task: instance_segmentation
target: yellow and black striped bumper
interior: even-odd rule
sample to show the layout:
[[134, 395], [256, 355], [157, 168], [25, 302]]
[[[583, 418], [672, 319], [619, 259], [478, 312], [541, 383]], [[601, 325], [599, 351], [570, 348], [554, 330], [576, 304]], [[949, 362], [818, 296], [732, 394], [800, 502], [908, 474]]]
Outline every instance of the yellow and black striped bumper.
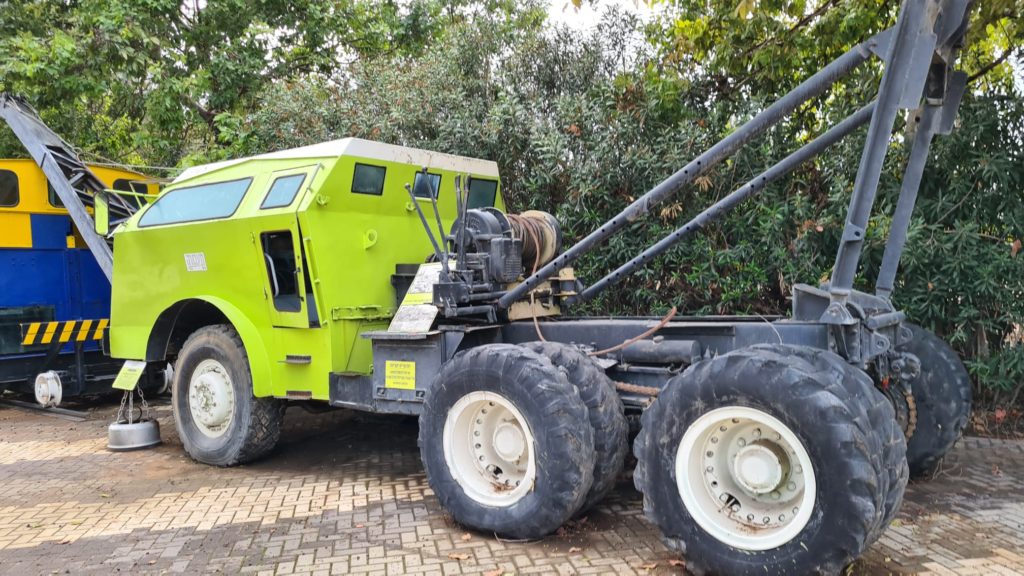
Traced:
[[97, 320], [79, 320], [29, 323], [21, 325], [23, 338], [22, 346], [42, 345], [54, 343], [82, 342], [92, 340], [102, 340], [110, 319], [99, 319]]

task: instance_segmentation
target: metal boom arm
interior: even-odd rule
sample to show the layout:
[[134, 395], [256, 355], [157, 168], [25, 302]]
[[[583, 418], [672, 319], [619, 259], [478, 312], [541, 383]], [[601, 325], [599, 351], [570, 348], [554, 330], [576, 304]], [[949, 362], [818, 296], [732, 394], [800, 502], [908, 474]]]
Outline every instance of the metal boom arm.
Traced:
[[933, 133], [949, 133], [963, 90], [963, 75], [951, 71], [966, 29], [967, 13], [973, 0], [904, 0], [896, 24], [848, 51], [647, 193], [499, 299], [498, 308], [507, 308], [551, 276], [638, 218], [647, 214], [653, 205], [665, 199], [771, 127], [803, 103], [824, 93], [830, 86], [865, 61], [873, 53], [884, 58], [885, 68], [876, 100], [711, 207], [679, 229], [583, 291], [579, 296], [568, 298], [568, 304], [589, 299], [757, 192], [768, 182], [783, 175], [816, 155], [870, 120], [870, 125], [830, 286], [832, 305], [822, 321], [843, 324], [851, 321], [844, 302], [851, 291], [868, 220], [870, 216], [896, 116], [900, 108], [917, 108], [926, 94], [926, 105], [917, 113], [918, 134], [906, 172], [876, 292], [886, 298], [892, 291], [892, 282], [906, 238], [906, 233]]

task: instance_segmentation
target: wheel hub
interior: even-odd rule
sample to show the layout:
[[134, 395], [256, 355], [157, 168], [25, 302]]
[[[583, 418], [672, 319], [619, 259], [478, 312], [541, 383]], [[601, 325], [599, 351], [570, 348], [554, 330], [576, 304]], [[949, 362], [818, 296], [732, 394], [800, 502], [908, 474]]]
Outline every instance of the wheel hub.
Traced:
[[194, 421], [201, 432], [210, 437], [216, 437], [223, 434], [232, 420], [234, 403], [234, 394], [230, 376], [224, 366], [214, 359], [202, 360], [193, 372], [189, 385], [188, 400], [190, 412]]
[[775, 490], [781, 482], [785, 471], [783, 464], [775, 450], [766, 445], [760, 444], [750, 444], [740, 449], [733, 462], [733, 474], [740, 486], [750, 492], [756, 494], [766, 494]]
[[496, 427], [493, 437], [493, 446], [499, 457], [509, 462], [516, 462], [521, 458], [526, 449], [525, 440], [522, 430], [514, 420], [510, 422], [503, 422]]

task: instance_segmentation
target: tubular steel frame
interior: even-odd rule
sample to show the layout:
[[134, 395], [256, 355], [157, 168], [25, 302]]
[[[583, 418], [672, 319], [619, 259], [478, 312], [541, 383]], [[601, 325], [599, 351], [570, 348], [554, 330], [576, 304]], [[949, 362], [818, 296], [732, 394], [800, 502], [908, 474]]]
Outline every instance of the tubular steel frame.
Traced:
[[849, 50], [613, 217], [499, 299], [496, 306], [504, 309], [633, 221], [649, 213], [653, 206], [669, 197], [787, 116], [807, 101], [819, 96], [875, 53], [886, 62], [877, 99], [706, 210], [691, 221], [584, 290], [580, 295], [567, 299], [569, 305], [590, 299], [689, 235], [762, 190], [770, 182], [781, 177], [870, 121], [866, 140], [829, 289], [832, 304], [820, 320], [826, 324], [856, 324], [846, 307], [864, 242], [864, 232], [871, 213], [896, 116], [901, 108], [917, 109], [912, 124], [917, 131], [891, 228], [876, 293], [889, 299], [933, 134], [949, 133], [964, 90], [965, 75], [951, 71], [966, 29], [967, 14], [974, 0], [904, 0], [895, 25]]

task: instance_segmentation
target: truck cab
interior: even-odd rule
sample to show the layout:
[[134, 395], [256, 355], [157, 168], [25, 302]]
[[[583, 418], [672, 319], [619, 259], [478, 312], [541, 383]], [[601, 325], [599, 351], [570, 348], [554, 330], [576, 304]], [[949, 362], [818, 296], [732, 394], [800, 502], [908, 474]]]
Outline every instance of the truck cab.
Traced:
[[[114, 271], [110, 339], [112, 357], [158, 363], [175, 357], [191, 334], [207, 325], [225, 325], [236, 331], [244, 347], [255, 397], [330, 400], [330, 374], [366, 375], [372, 372], [371, 344], [359, 335], [386, 328], [398, 307], [396, 264], [423, 262], [432, 250], [407, 186], [426, 178], [446, 230], [456, 217], [455, 176], [469, 176], [469, 206], [504, 208], [496, 163], [350, 138], [315, 145], [187, 169], [164, 190], [160, 197], [114, 231]], [[421, 193], [414, 201], [432, 213], [431, 197]]]

